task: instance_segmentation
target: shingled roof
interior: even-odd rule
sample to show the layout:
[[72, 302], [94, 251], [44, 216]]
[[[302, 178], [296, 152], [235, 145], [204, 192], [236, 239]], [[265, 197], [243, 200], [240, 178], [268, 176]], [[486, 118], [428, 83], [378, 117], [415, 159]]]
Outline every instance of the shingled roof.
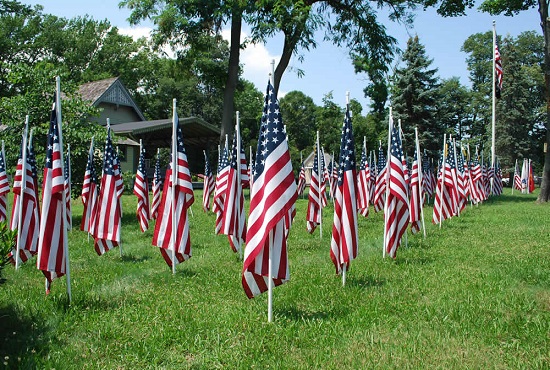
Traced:
[[97, 106], [101, 103], [108, 103], [128, 106], [133, 108], [141, 120], [145, 120], [145, 118], [140, 110], [135, 103], [129, 92], [119, 79], [118, 77], [114, 77], [101, 80], [90, 82], [83, 84], [79, 87], [79, 92], [83, 100], [90, 101], [92, 105]]

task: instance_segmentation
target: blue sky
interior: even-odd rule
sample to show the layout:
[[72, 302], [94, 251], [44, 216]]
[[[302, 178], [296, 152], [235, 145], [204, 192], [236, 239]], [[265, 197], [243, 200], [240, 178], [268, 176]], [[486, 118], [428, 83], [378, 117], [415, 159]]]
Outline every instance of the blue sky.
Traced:
[[[498, 34], [515, 36], [524, 31], [533, 30], [542, 35], [537, 9], [532, 9], [514, 17], [494, 16], [471, 9], [467, 16], [455, 18], [441, 18], [434, 10], [423, 11], [419, 9], [413, 29], [388, 21], [384, 21], [389, 33], [398, 40], [400, 47], [404, 49], [409, 36], [418, 35], [420, 41], [425, 47], [428, 56], [433, 59], [433, 66], [439, 69], [438, 75], [442, 78], [459, 77], [463, 84], [469, 84], [465, 60], [466, 54], [459, 51], [468, 36], [476, 33], [490, 31], [494, 19]], [[280, 95], [296, 89], [302, 91], [320, 105], [325, 94], [332, 91], [334, 101], [340, 105], [344, 106], [346, 91], [350, 91], [350, 96], [360, 101], [366, 111], [370, 102], [363, 95], [362, 91], [366, 84], [366, 76], [355, 74], [346, 50], [337, 48], [329, 43], [320, 41], [317, 48], [303, 54], [305, 58], [302, 64], [294, 57], [281, 82]], [[98, 20], [107, 19], [124, 33], [141, 36], [146, 35], [153, 26], [150, 22], [131, 28], [126, 20], [130, 12], [126, 9], [118, 9], [118, 0], [96, 0], [92, 1], [70, 0], [22, 0], [27, 4], [41, 4], [44, 8], [44, 12], [68, 18], [87, 14]], [[282, 37], [274, 37], [265, 44], [247, 48], [241, 55], [241, 62], [244, 66], [244, 77], [253, 82], [263, 93], [266, 85], [270, 68], [270, 60], [274, 59], [278, 61], [282, 46]], [[293, 69], [303, 69], [306, 75], [299, 79]], [[322, 40], [322, 34], [318, 34], [318, 40]]]

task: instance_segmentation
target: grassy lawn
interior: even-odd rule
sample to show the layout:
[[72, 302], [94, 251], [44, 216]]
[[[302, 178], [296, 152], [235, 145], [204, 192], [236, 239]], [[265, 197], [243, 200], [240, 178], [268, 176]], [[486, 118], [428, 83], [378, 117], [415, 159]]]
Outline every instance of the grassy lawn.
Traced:
[[[73, 303], [67, 307], [65, 278], [55, 279], [50, 296], [44, 296], [44, 278], [32, 260], [17, 271], [10, 267], [5, 270], [6, 282], [0, 286], [0, 368], [112, 369], [237, 368], [329, 368], [452, 368], [493, 369], [550, 368], [550, 205], [535, 205], [536, 194], [522, 195], [506, 189], [505, 194], [478, 207], [468, 207], [461, 217], [446, 221], [441, 229], [427, 224], [428, 237], [408, 234], [408, 246], [399, 248], [396, 260], [382, 259], [383, 216], [375, 213], [359, 220], [359, 254], [348, 273], [346, 287], [342, 286], [329, 257], [333, 210], [330, 204], [324, 211], [323, 237], [307, 234], [305, 218], [307, 200], [301, 198], [297, 204], [297, 215], [289, 236], [290, 281], [274, 290], [274, 323], [267, 323], [267, 294], [248, 301], [241, 286], [241, 261], [231, 250], [225, 236], [214, 236], [214, 215], [202, 212], [200, 190], [195, 193], [194, 216], [190, 218], [193, 258], [179, 266], [175, 277], [151, 242], [154, 226], [142, 235], [135, 216], [136, 197], [128, 195], [123, 198], [122, 258], [117, 248], [100, 257], [95, 254], [92, 241], [75, 227], [69, 238]], [[79, 199], [73, 202], [73, 223], [79, 226], [82, 210]], [[432, 209], [427, 207], [424, 214], [430, 221]]]

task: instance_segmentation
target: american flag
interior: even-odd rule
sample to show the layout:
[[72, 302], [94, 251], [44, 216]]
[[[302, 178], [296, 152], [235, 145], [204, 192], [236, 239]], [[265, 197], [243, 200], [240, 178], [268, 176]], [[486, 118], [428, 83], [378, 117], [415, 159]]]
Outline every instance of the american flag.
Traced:
[[467, 202], [468, 190], [467, 184], [467, 180], [465, 176], [464, 161], [462, 150], [456, 146], [456, 142], [454, 145], [457, 167], [456, 170], [457, 192], [458, 198], [458, 206], [459, 214], [465, 207]]
[[450, 141], [448, 146], [448, 150], [445, 163], [445, 186], [448, 188], [451, 199], [452, 214], [456, 216], [459, 212], [459, 194], [457, 178], [456, 155], [452, 142]]
[[157, 152], [157, 157], [155, 166], [154, 171], [153, 183], [152, 188], [153, 198], [151, 208], [151, 219], [157, 219], [161, 198], [162, 183], [160, 163], [160, 154], [161, 153]]
[[71, 197], [71, 155], [70, 148], [68, 148], [66, 156], [64, 159], [64, 182], [66, 201], [66, 225], [68, 230], [72, 230], [72, 220]]
[[225, 197], [228, 182], [229, 166], [229, 162], [227, 148], [228, 147], [224, 146], [223, 150], [219, 152], [218, 165], [216, 180], [215, 185], [215, 191], [213, 201], [213, 212], [216, 214], [215, 231], [216, 234], [220, 234], [222, 227], [222, 218], [224, 209]]
[[108, 125], [103, 165], [103, 170], [96, 212], [93, 234], [95, 240], [94, 245], [96, 251], [98, 255], [102, 255], [118, 245], [121, 240], [120, 233], [122, 212], [119, 199], [122, 194], [121, 188], [123, 188], [123, 183], [121, 178], [117, 156], [112, 144], [110, 127]]
[[[25, 262], [37, 253], [39, 232], [39, 213], [38, 200], [37, 181], [34, 176], [36, 169], [33, 165], [30, 154], [31, 150], [26, 148], [25, 183], [23, 186], [23, 142], [22, 142], [13, 185], [14, 198], [10, 223], [10, 230], [17, 230], [17, 236], [20, 243], [20, 250], [19, 257], [20, 261]], [[16, 250], [12, 250], [9, 256], [10, 262], [15, 265], [16, 263], [14, 257], [16, 254]], [[19, 227], [19, 217], [21, 217], [21, 227]]]
[[67, 231], [63, 224], [63, 219], [66, 215], [65, 205], [63, 202], [63, 194], [65, 190], [61, 146], [62, 140], [60, 136], [61, 131], [56, 110], [56, 104], [54, 103], [51, 114], [49, 131], [47, 137], [47, 146], [46, 159], [43, 176], [41, 222], [40, 221], [37, 267], [43, 272], [47, 280], [46, 292], [49, 292], [51, 283], [53, 279], [63, 276], [66, 272], [67, 262], [66, 248], [67, 238]]
[[531, 193], [535, 190], [534, 178], [534, 174], [533, 169], [532, 162], [530, 159], [528, 162], [528, 171], [529, 175], [528, 180], [528, 192]]
[[367, 217], [369, 213], [370, 192], [371, 178], [370, 170], [367, 155], [366, 143], [363, 147], [362, 152], [360, 165], [358, 177], [357, 192], [357, 197], [358, 209], [359, 213], [365, 217]]
[[380, 143], [379, 150], [377, 169], [377, 175], [375, 185], [373, 203], [375, 212], [378, 212], [384, 208], [386, 192], [386, 177], [387, 165], [385, 156], [381, 145]]
[[436, 195], [435, 195], [433, 212], [432, 223], [437, 224], [441, 223], [444, 220], [449, 218], [453, 216], [453, 208], [451, 192], [450, 188], [446, 184], [446, 180], [447, 176], [448, 169], [443, 163], [443, 154], [441, 154], [438, 167], [439, 171], [436, 184]]
[[[183, 141], [183, 135], [176, 112], [173, 118], [173, 125], [175, 125], [176, 137], [176, 147], [172, 149], [172, 158], [166, 172], [159, 214], [155, 227], [153, 240], [152, 244], [160, 248], [161, 253], [167, 264], [171, 267], [188, 259], [191, 257], [191, 246], [187, 211], [194, 201], [194, 197], [189, 167]], [[173, 224], [175, 218], [175, 235], [173, 235]], [[175, 184], [173, 181], [173, 171], [175, 171]], [[175, 169], [173, 168], [174, 156], [176, 164]], [[172, 207], [174, 201], [175, 208]]]
[[391, 258], [395, 258], [397, 250], [400, 245], [402, 236], [405, 232], [408, 226], [409, 218], [409, 201], [407, 195], [407, 186], [405, 178], [405, 169], [403, 166], [403, 152], [402, 145], [399, 133], [396, 127], [392, 125], [391, 130], [390, 156], [388, 164], [389, 176], [389, 189], [385, 217], [385, 251]]
[[482, 171], [481, 166], [479, 162], [479, 156], [476, 150], [476, 154], [471, 162], [470, 167], [471, 187], [470, 191], [472, 195], [472, 199], [473, 199], [475, 203], [481, 203], [484, 199], [483, 187], [482, 178]]
[[237, 161], [240, 160], [237, 145], [240, 140], [240, 133], [235, 130], [231, 159], [227, 179], [227, 185], [225, 195], [224, 209], [222, 216], [222, 228], [221, 233], [228, 236], [231, 248], [235, 252], [239, 252], [242, 244], [246, 239], [246, 230], [244, 208], [244, 199], [242, 187], [242, 180], [239, 184], [238, 177], [239, 165]]
[[149, 225], [150, 216], [149, 197], [149, 191], [146, 171], [145, 168], [145, 148], [142, 148], [140, 154], [138, 167], [134, 184], [133, 192], [137, 198], [137, 216], [140, 226], [141, 231], [144, 232], [148, 229]]
[[330, 196], [333, 201], [334, 199], [337, 185], [338, 171], [335, 164], [334, 163], [334, 153], [327, 169], [329, 176]]
[[240, 168], [241, 178], [242, 188], [249, 188], [250, 184], [249, 172], [244, 149], [242, 145], [242, 139], [239, 131], [239, 138], [241, 138], [240, 151]]
[[495, 94], [496, 98], [500, 98], [501, 97], [503, 78], [503, 70], [501, 58], [498, 46], [498, 44], [495, 44], [495, 56], [494, 54], [495, 62]]
[[357, 180], [355, 156], [355, 147], [352, 129], [352, 124], [350, 110], [347, 105], [341, 133], [340, 157], [338, 176], [338, 180], [334, 202], [334, 213], [331, 244], [330, 257], [335, 266], [337, 275], [341, 273], [345, 265], [347, 270], [351, 261], [357, 257], [358, 241], [357, 218], [357, 205], [356, 192]]
[[414, 158], [413, 163], [411, 175], [410, 190], [410, 219], [411, 231], [413, 234], [419, 232], [422, 226], [421, 210], [423, 205], [423, 195], [422, 186], [420, 186], [420, 180], [419, 175], [420, 171], [418, 157], [419, 153], [415, 150]]
[[[268, 290], [268, 282], [270, 278], [276, 287], [290, 279], [288, 264], [286, 239], [295, 213], [294, 207], [297, 197], [297, 188], [294, 177], [288, 145], [276, 94], [270, 82], [268, 83], [263, 114], [260, 129], [255, 165], [253, 174], [254, 180], [251, 192], [250, 211], [247, 235], [247, 243], [244, 254], [244, 261], [242, 273], [242, 285], [248, 298], [252, 298]], [[269, 262], [270, 256], [272, 263], [272, 276], [269, 276]]]
[[215, 184], [210, 164], [205, 151], [204, 153], [205, 163], [203, 191], [203, 209], [206, 213], [210, 208], [210, 199], [213, 192], [215, 188]]
[[306, 177], [304, 164], [302, 161], [301, 166], [298, 180], [297, 191], [299, 196], [302, 195], [305, 189], [306, 185]]
[[320, 193], [322, 205], [323, 208], [327, 206], [327, 197], [326, 190], [328, 181], [329, 182], [330, 178], [328, 170], [326, 166], [324, 148], [321, 148], [320, 152], [321, 170], [322, 171], [320, 185]]
[[321, 187], [322, 177], [319, 173], [319, 155], [320, 151], [318, 145], [315, 149], [314, 161], [311, 175], [310, 186], [308, 194], [308, 203], [306, 219], [307, 223], [307, 229], [309, 233], [313, 233], [318, 225], [321, 223], [322, 211], [323, 206], [322, 203], [322, 196], [321, 192], [323, 188]]
[[521, 179], [521, 175], [518, 164], [517, 159], [516, 159], [514, 175], [514, 185], [513, 185], [515, 189], [520, 190], [522, 189]]
[[422, 164], [423, 168], [423, 172], [422, 181], [423, 191], [425, 195], [425, 199], [422, 201], [428, 203], [428, 199], [432, 197], [434, 192], [436, 182], [432, 167], [426, 152], [424, 152]]
[[495, 170], [495, 174], [493, 186], [493, 194], [498, 196], [502, 194], [503, 190], [502, 176], [502, 172], [499, 161], [497, 159], [496, 161]]
[[98, 180], [94, 165], [94, 152], [93, 139], [90, 146], [86, 168], [82, 187], [81, 198], [83, 205], [83, 214], [80, 229], [89, 233], [92, 233], [93, 227], [93, 216], [95, 216], [95, 212], [98, 196]]
[[0, 151], [0, 222], [7, 221], [7, 195], [10, 191], [10, 187], [8, 177], [6, 171], [6, 165], [3, 151]]
[[371, 205], [374, 205], [374, 198], [375, 188], [378, 170], [377, 171], [376, 158], [374, 151], [371, 152], [369, 167], [370, 171], [370, 178], [369, 197], [369, 201]]

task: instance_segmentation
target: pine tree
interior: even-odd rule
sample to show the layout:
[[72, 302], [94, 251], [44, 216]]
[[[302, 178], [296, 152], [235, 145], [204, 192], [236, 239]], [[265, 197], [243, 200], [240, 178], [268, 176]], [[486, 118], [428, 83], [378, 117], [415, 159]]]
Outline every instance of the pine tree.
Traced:
[[410, 38], [407, 43], [407, 47], [403, 55], [404, 68], [396, 68], [392, 95], [392, 104], [395, 123], [401, 118], [403, 132], [405, 137], [404, 144], [405, 149], [410, 153], [414, 150], [414, 137], [415, 127], [418, 127], [420, 144], [422, 148], [427, 149], [432, 155], [436, 154], [441, 144], [443, 131], [435, 118], [438, 82], [437, 69], [429, 69], [433, 61], [426, 56], [425, 48], [419, 41], [418, 36]]

